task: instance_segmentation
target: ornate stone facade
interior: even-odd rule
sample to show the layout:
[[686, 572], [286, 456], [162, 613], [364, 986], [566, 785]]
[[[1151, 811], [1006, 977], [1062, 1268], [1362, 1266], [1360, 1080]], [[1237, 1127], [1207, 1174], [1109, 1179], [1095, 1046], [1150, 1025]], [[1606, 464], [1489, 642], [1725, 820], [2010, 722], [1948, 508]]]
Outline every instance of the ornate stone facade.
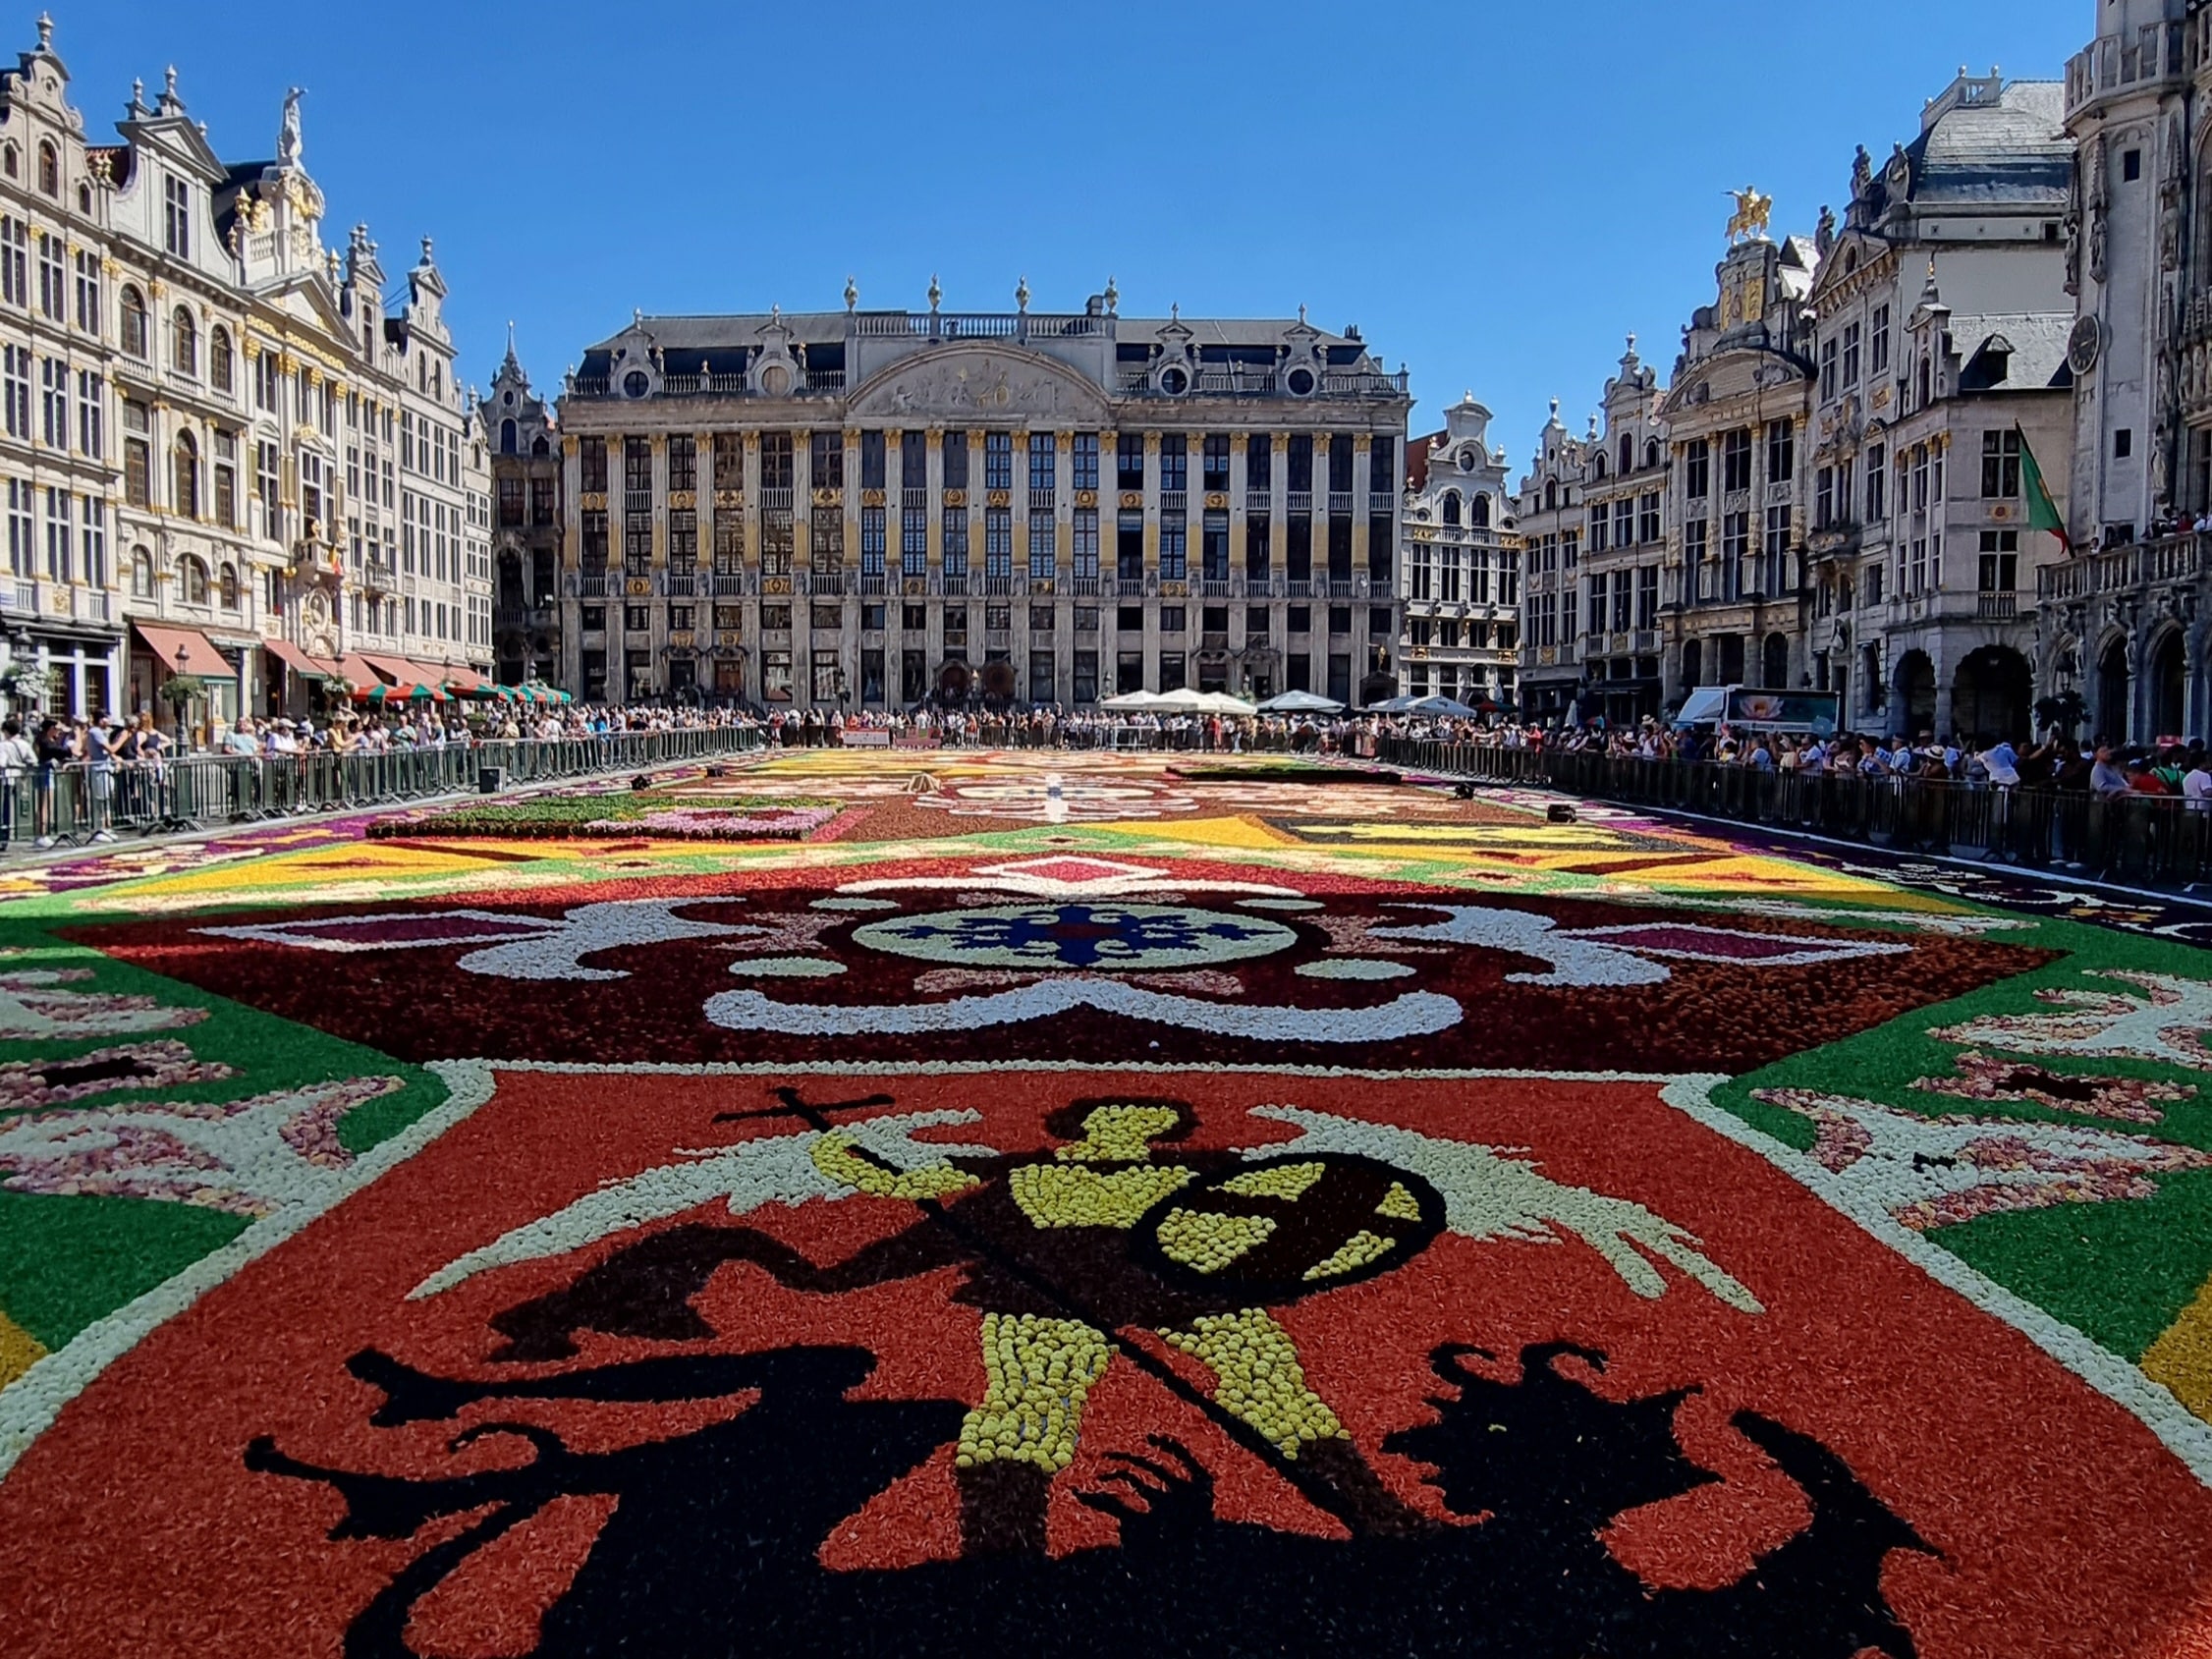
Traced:
[[487, 471], [472, 412], [452, 371], [454, 346], [440, 315], [445, 289], [426, 243], [398, 314], [386, 315], [374, 247], [357, 227], [343, 261], [322, 248], [323, 195], [304, 167], [299, 92], [285, 98], [273, 160], [227, 164], [189, 114], [172, 72], [152, 101], [135, 86], [114, 144], [89, 143], [46, 23], [37, 45], [0, 78], [0, 500], [6, 516], [9, 569], [0, 590], [12, 700], [84, 715], [156, 706], [158, 687], [182, 667], [206, 683], [194, 723], [217, 727], [243, 710], [306, 707], [314, 666], [365, 648], [435, 665], [490, 664]]
[[1402, 647], [1401, 691], [1414, 696], [1442, 695], [1476, 705], [1510, 706], [1516, 701], [1522, 550], [1512, 524], [1504, 449], [1488, 445], [1489, 411], [1468, 395], [1447, 412], [1444, 430], [1413, 441], [1405, 511], [1406, 632]]
[[[1257, 696], [1307, 689], [1355, 702], [1395, 691], [1402, 608], [1398, 562], [1407, 378], [1386, 371], [1354, 331], [1331, 335], [1305, 322], [1123, 318], [1112, 287], [1077, 313], [1032, 312], [1024, 283], [1013, 313], [945, 312], [933, 284], [929, 311], [863, 311], [850, 284], [844, 312], [644, 318], [589, 350], [558, 404], [562, 562], [557, 622], [525, 614], [514, 662], [558, 656], [558, 678], [581, 695], [709, 697], [768, 706], [910, 706], [930, 697], [1083, 706], [1120, 691], [1196, 687]], [[494, 390], [527, 390], [518, 368]]]

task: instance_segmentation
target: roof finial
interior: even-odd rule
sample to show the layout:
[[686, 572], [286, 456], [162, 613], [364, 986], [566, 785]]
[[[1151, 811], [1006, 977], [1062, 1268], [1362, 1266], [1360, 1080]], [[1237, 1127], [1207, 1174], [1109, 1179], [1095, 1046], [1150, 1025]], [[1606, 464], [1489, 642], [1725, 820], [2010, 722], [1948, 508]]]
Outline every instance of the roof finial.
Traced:
[[37, 20], [37, 27], [39, 41], [39, 50], [43, 52], [51, 52], [52, 46], [53, 23], [49, 15], [42, 13]]
[[1301, 302], [1298, 308], [1298, 316], [1300, 325], [1304, 326], [1307, 321], [1307, 305]]
[[173, 100], [177, 95], [178, 69], [172, 64], [165, 67], [165, 98]]
[[1018, 281], [1018, 286], [1015, 294], [1020, 311], [1025, 313], [1029, 303], [1030, 293], [1024, 274]]
[[1119, 293], [1114, 276], [1110, 274], [1103, 296], [1108, 315], [1114, 315], [1118, 313]]
[[927, 296], [932, 313], [939, 309], [942, 298], [942, 291], [938, 275], [933, 272], [927, 292]]
[[847, 283], [844, 290], [845, 303], [849, 313], [856, 309], [858, 297], [857, 282], [853, 275], [849, 274]]
[[424, 235], [420, 239], [421, 264], [428, 265], [433, 263], [433, 239], [428, 235]]
[[1171, 321], [1180, 323], [1180, 306], [1179, 303], [1171, 303]]

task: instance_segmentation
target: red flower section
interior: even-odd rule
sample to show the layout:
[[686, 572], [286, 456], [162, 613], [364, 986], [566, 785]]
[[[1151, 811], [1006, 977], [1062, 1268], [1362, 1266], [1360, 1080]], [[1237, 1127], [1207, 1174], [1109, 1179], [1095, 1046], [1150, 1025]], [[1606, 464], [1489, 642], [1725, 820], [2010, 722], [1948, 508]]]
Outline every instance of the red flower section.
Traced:
[[[907, 1653], [970, 1651], [1067, 1608], [1066, 1650], [1117, 1651], [1110, 1633], [1172, 1612], [1184, 1638], [1151, 1650], [1222, 1651], [1271, 1599], [1323, 1628], [1467, 1631], [1506, 1605], [1536, 1651], [1916, 1652], [1925, 1659], [2180, 1651], [2204, 1625], [2212, 1497], [2130, 1416], [2023, 1338], [1932, 1282], [1756, 1154], [1661, 1103], [1649, 1084], [1527, 1080], [1393, 1084], [1255, 1073], [769, 1078], [511, 1074], [488, 1106], [153, 1333], [29, 1451], [0, 1493], [11, 1634], [28, 1652], [721, 1651], [770, 1631], [781, 1652], [850, 1652], [870, 1631]], [[1296, 1235], [1307, 1256], [1346, 1235], [1341, 1199], [1388, 1185], [1371, 1236], [1404, 1255], [1318, 1279], [1258, 1268], [1261, 1252]], [[1176, 1239], [1271, 1237], [1206, 1273]]]

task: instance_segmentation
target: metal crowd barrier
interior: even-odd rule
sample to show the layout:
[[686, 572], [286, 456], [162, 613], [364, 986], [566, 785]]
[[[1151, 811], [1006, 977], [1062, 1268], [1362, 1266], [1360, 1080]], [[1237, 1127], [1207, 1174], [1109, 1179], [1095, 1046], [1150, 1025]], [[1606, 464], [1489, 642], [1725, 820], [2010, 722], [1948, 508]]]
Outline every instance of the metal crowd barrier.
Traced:
[[754, 728], [725, 727], [555, 739], [488, 741], [371, 753], [312, 751], [294, 756], [189, 755], [148, 764], [80, 762], [0, 773], [0, 850], [31, 844], [72, 846], [123, 836], [245, 823], [339, 810], [367, 809], [476, 790], [482, 770], [497, 767], [509, 787], [643, 769], [675, 762], [731, 755], [761, 747], [763, 735]]
[[1584, 751], [1543, 751], [1393, 737], [1380, 744], [1380, 758], [1390, 764], [1484, 782], [1535, 784], [1609, 802], [1695, 812], [1743, 822], [1801, 830], [1898, 852], [1947, 855], [2143, 886], [2184, 887], [2212, 881], [2212, 814], [2177, 798], [2127, 795], [2108, 799], [2050, 786], [2007, 787], [1950, 779], [1866, 778], [1850, 774], [1766, 771], [1742, 765], [1611, 756]]

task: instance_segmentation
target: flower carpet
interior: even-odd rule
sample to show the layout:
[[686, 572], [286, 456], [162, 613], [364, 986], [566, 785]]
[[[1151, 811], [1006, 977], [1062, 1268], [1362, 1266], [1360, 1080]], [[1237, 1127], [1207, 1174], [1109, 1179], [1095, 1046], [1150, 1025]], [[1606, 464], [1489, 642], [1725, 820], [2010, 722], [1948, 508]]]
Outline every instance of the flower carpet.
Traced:
[[1072, 1654], [2050, 1656], [2212, 1654], [2212, 962], [2183, 906], [2137, 920], [1900, 863], [1809, 857], [1601, 808], [1552, 823], [1550, 797], [1134, 755], [821, 750], [449, 821], [430, 809], [70, 867], [0, 905], [0, 1624], [10, 1653], [430, 1656], [992, 1653], [1044, 1642]]

